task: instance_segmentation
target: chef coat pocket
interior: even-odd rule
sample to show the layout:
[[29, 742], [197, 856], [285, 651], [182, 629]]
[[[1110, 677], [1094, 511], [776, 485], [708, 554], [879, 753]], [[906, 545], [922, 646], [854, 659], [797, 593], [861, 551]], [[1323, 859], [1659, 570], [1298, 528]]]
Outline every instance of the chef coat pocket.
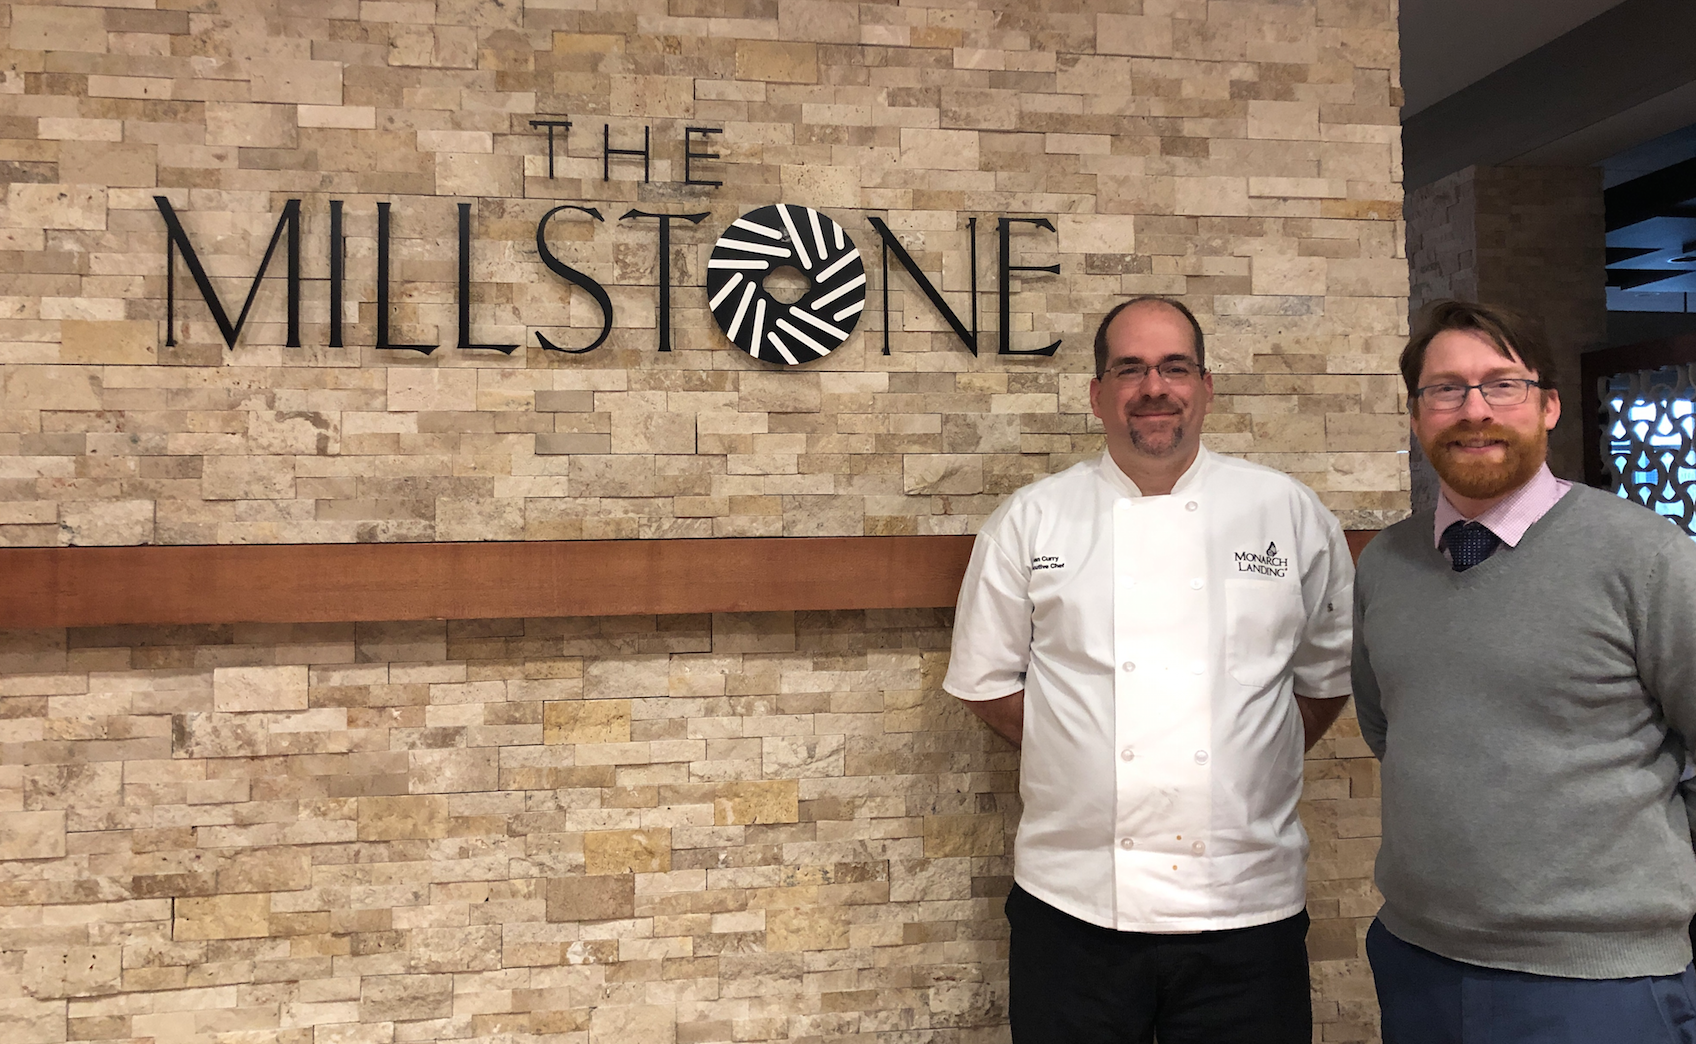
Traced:
[[1245, 578], [1225, 580], [1225, 657], [1229, 673], [1237, 682], [1254, 687], [1264, 687], [1280, 675], [1292, 658], [1303, 615], [1299, 586], [1294, 583]]

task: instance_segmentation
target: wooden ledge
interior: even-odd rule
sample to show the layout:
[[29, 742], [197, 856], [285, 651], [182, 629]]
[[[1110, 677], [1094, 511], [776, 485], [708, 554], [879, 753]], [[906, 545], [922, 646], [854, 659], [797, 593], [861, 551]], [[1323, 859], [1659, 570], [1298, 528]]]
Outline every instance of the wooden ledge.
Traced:
[[[0, 549], [0, 630], [145, 624], [298, 623], [947, 607], [953, 605], [973, 545], [970, 535], [461, 543], [169, 546]], [[1373, 533], [1350, 532], [1350, 544], [1356, 555]]]
[[256, 623], [505, 618], [952, 606], [973, 540], [959, 535], [878, 537], [683, 539], [535, 542], [95, 547], [0, 550], [0, 629], [133, 624]]

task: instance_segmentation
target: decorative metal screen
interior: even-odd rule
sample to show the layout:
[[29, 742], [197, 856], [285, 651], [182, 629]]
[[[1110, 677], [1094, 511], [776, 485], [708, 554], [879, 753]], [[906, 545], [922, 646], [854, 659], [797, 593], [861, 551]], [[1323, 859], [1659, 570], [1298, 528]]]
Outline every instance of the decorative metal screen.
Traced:
[[1696, 364], [1684, 364], [1620, 374], [1604, 379], [1603, 400], [1607, 413], [1602, 440], [1602, 451], [1611, 488], [1622, 498], [1635, 500], [1669, 519], [1696, 539]]

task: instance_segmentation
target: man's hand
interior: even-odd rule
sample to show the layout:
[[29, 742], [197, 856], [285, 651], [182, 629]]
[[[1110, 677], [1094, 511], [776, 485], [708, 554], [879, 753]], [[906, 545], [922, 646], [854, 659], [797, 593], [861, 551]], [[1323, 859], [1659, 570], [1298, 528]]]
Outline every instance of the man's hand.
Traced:
[[1024, 691], [1020, 690], [1008, 696], [997, 699], [980, 701], [964, 701], [970, 710], [987, 724], [990, 728], [1017, 748], [1022, 746], [1022, 739]]
[[1303, 720], [1305, 745], [1304, 751], [1309, 750], [1322, 738], [1339, 716], [1347, 701], [1348, 696], [1328, 699], [1309, 698], [1298, 694], [1295, 698]]

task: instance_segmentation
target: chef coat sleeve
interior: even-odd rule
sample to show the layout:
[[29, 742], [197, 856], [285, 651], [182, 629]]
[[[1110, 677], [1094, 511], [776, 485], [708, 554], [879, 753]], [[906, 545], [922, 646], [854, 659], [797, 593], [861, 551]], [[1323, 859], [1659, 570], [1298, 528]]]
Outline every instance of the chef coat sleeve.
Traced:
[[1310, 698], [1339, 698], [1349, 696], [1354, 568], [1352, 557], [1341, 528], [1334, 516], [1314, 499], [1311, 506], [1318, 512], [1309, 522], [1316, 530], [1311, 539], [1321, 547], [1318, 553], [1310, 556], [1302, 577], [1303, 600], [1309, 614], [1292, 662], [1295, 693]]
[[963, 700], [982, 701], [1003, 698], [1023, 689], [1032, 638], [1033, 604], [1029, 596], [1029, 569], [1000, 545], [1001, 517], [993, 517], [976, 539], [957, 603], [949, 667], [943, 683], [944, 690]]

